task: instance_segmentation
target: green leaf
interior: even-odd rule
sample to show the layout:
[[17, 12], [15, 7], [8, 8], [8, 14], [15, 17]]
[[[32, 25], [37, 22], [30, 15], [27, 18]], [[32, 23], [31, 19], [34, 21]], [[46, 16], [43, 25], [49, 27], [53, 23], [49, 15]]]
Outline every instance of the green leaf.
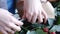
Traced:
[[23, 31], [23, 30], [19, 33], [22, 34], [26, 34], [26, 31]]
[[17, 30], [15, 33], [15, 34], [19, 34]]
[[45, 31], [44, 33], [42, 29], [38, 29], [35, 31], [28, 31], [27, 34], [47, 34]]
[[37, 34], [36, 31], [29, 31], [25, 34]]
[[44, 33], [42, 29], [37, 29], [36, 32], [38, 34], [47, 34], [45, 31]]
[[60, 16], [57, 16], [56, 19], [56, 25], [59, 25], [60, 23]]

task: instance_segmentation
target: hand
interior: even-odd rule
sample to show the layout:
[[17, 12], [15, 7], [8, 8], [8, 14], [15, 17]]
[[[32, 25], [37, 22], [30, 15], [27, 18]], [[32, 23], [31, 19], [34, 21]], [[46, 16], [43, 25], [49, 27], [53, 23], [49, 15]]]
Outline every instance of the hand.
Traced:
[[43, 16], [44, 18], [44, 22], [46, 22], [47, 18], [48, 18], [46, 13], [42, 7], [40, 0], [24, 0], [24, 14], [22, 18], [24, 18], [28, 19], [29, 22], [35, 23], [38, 18], [38, 23], [42, 23], [43, 21]]
[[0, 31], [4, 34], [8, 34], [8, 32], [12, 33], [12, 34], [16, 31], [20, 31], [22, 29], [19, 27], [23, 25], [23, 23], [12, 16], [11, 13], [10, 14], [7, 10], [1, 9], [0, 10]]
[[41, 2], [46, 2], [48, 0], [41, 0]]

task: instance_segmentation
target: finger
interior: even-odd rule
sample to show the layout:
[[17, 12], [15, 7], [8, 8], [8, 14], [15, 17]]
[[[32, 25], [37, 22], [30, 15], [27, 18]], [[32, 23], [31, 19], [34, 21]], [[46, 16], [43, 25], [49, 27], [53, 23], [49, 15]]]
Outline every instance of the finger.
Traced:
[[9, 27], [2, 23], [0, 23], [0, 24], [4, 29], [5, 30], [9, 32], [14, 33], [14, 31], [9, 28]]
[[16, 31], [13, 32], [15, 33], [11, 33], [11, 34], [15, 34]]
[[42, 23], [43, 21], [41, 11], [39, 11], [38, 18], [38, 23]]
[[24, 8], [24, 12], [22, 18], [22, 19], [26, 19], [26, 10]]
[[12, 16], [11, 21], [12, 22], [16, 24], [17, 25], [21, 25], [19, 26], [23, 25], [23, 22], [22, 22], [18, 20]]
[[15, 32], [8, 27], [4, 26], [4, 29], [8, 32], [13, 33]]
[[8, 26], [17, 31], [20, 31], [21, 29], [21, 28], [13, 23], [9, 23], [9, 25]]
[[15, 29], [13, 33], [9, 32], [11, 34], [15, 34], [16, 30]]
[[10, 34], [14, 34], [15, 32], [16, 31], [12, 32], [14, 33], [8, 32]]
[[32, 18], [31, 22], [32, 20], [32, 23], [35, 23], [38, 15], [37, 11], [36, 13], [33, 14]]
[[45, 24], [48, 18], [47, 14], [43, 9], [42, 14], [44, 17], [44, 22]]
[[9, 34], [4, 30], [2, 28], [1, 32], [4, 34]]
[[0, 31], [4, 34], [8, 34], [2, 27], [1, 25], [0, 27]]
[[27, 18], [29, 22], [31, 22], [33, 14], [34, 13], [29, 13]]

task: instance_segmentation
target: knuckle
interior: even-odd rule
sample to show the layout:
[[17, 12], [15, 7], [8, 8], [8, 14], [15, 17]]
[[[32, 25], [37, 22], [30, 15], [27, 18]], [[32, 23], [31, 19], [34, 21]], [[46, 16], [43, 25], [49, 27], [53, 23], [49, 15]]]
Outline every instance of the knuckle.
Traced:
[[43, 22], [42, 18], [41, 20], [40, 18], [40, 22]]
[[30, 16], [34, 15], [32, 14], [31, 12]]
[[31, 16], [34, 14], [32, 13], [27, 14], [30, 16]]
[[34, 12], [35, 15], [38, 15], [38, 12]]
[[41, 23], [44, 22], [42, 21], [44, 20], [41, 20], [37, 22]]

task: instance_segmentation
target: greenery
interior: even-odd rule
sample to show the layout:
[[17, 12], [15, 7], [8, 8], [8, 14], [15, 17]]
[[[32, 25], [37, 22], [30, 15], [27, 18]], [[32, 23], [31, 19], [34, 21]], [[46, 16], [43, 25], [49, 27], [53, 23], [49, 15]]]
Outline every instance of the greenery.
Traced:
[[[54, 7], [55, 9], [56, 7], [56, 14], [55, 18], [56, 16], [55, 20], [51, 19], [48, 19], [47, 24], [44, 24], [44, 22], [40, 24], [35, 23], [33, 24], [32, 24], [28, 22], [27, 21], [27, 20], [22, 21], [24, 22], [24, 24], [21, 28], [23, 29], [19, 32], [14, 33], [17, 34], [48, 34], [51, 30], [51, 28], [55, 25], [59, 25], [60, 23], [60, 1], [58, 2], [56, 2], [52, 3]], [[46, 27], [50, 30], [48, 32], [44, 32], [43, 29], [43, 28], [47, 28]], [[50, 27], [49, 22], [52, 22], [53, 20], [53, 26], [52, 24]], [[56, 4], [55, 5], [55, 3], [56, 3]], [[53, 31], [53, 30], [52, 29], [52, 31]], [[55, 31], [56, 31], [56, 30], [55, 29]]]
[[60, 1], [59, 1], [56, 8], [56, 12], [57, 16], [56, 17], [56, 25], [59, 25], [60, 23]]
[[27, 22], [27, 20], [24, 20], [23, 22], [24, 24], [21, 28], [23, 29], [19, 32], [14, 33], [17, 34], [29, 34], [27, 33], [33, 34], [31, 33], [36, 34], [46, 34], [50, 31], [45, 32], [46, 29], [44, 31], [44, 28], [46, 28], [49, 30], [50, 28], [48, 27], [50, 27], [48, 23], [48, 22], [52, 20], [48, 20], [46, 23], [46, 25], [44, 22], [40, 24], [36, 23], [30, 24], [32, 23]]

